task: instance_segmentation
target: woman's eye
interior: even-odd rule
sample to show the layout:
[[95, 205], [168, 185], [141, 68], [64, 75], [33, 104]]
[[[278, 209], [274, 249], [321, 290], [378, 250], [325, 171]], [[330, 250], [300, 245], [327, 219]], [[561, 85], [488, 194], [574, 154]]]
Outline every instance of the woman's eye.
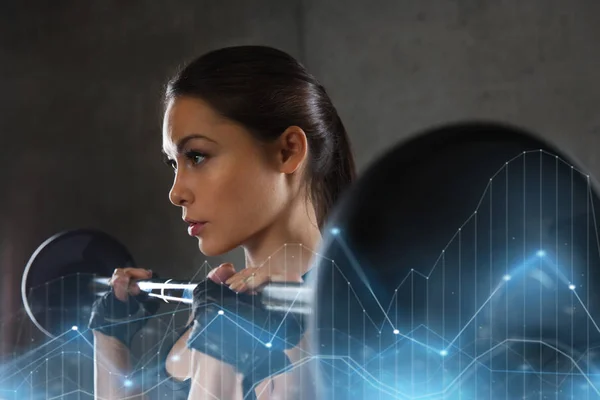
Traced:
[[[186, 165], [196, 166], [204, 162], [208, 156], [203, 153], [195, 151], [189, 151], [184, 154], [187, 161]], [[170, 167], [175, 171], [177, 171], [177, 161], [173, 159], [163, 156], [164, 163]]]
[[201, 163], [205, 160], [206, 156], [205, 154], [197, 152], [188, 152], [187, 154], [186, 152], [186, 157], [195, 165], [197, 165]]

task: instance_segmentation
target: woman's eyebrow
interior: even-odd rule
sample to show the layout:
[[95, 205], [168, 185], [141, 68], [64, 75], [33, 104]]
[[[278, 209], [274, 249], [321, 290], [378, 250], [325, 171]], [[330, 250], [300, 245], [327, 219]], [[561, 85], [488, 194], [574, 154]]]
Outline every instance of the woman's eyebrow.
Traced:
[[[216, 144], [217, 142], [214, 140], [204, 135], [200, 134], [191, 134], [181, 139], [175, 146], [177, 154], [178, 154], [182, 153], [183, 149], [188, 142], [193, 139], [201, 139], [209, 141]], [[167, 153], [164, 148], [161, 151], [164, 156], [169, 157]]]
[[181, 153], [186, 143], [193, 139], [203, 139], [214, 143], [218, 143], [217, 142], [210, 138], [204, 135], [200, 134], [192, 134], [183, 138], [176, 144], [176, 148], [178, 153]]

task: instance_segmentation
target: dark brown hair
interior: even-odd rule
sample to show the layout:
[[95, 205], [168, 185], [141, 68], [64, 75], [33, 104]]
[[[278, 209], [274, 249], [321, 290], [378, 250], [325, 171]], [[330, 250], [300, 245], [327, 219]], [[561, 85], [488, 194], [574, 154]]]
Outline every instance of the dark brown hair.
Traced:
[[306, 132], [310, 159], [308, 171], [310, 182], [310, 194], [315, 205], [319, 228], [322, 228], [332, 207], [356, 176], [355, 164], [348, 136], [344, 126], [324, 87], [295, 59], [283, 51], [264, 46], [235, 46], [212, 51], [196, 59], [182, 69], [168, 84], [166, 92], [166, 102], [177, 96], [190, 96], [200, 98], [208, 103], [220, 114], [243, 125], [259, 140], [267, 142], [275, 140], [290, 126], [298, 126]]

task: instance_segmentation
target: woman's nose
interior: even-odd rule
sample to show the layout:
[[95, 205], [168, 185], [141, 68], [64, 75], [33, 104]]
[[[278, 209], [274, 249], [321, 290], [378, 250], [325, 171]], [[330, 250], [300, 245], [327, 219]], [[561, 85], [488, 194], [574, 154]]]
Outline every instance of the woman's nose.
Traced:
[[182, 178], [179, 173], [177, 173], [174, 180], [173, 185], [169, 193], [169, 198], [172, 204], [176, 206], [182, 206], [188, 204], [193, 201], [193, 194], [192, 190], [185, 185]]

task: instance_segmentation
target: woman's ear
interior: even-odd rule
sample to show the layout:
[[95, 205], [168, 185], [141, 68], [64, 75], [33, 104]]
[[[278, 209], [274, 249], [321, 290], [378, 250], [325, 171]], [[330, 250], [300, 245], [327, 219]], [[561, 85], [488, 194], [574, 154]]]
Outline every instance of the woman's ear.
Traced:
[[304, 162], [308, 154], [308, 144], [305, 132], [300, 128], [296, 126], [289, 126], [277, 140], [277, 159], [279, 170], [284, 173], [291, 174], [297, 171]]

